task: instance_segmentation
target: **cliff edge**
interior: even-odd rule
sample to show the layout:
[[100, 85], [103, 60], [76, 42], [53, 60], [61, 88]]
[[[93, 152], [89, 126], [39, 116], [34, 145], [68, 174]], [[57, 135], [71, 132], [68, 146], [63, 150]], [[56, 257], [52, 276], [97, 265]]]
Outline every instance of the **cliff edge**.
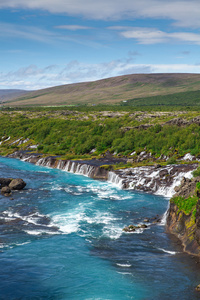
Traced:
[[167, 220], [167, 230], [171, 233], [177, 236], [181, 241], [184, 247], [184, 251], [188, 253], [193, 255], [200, 256], [200, 175], [191, 179], [183, 178], [181, 182], [180, 186], [175, 188], [176, 194], [171, 198], [170, 203]]

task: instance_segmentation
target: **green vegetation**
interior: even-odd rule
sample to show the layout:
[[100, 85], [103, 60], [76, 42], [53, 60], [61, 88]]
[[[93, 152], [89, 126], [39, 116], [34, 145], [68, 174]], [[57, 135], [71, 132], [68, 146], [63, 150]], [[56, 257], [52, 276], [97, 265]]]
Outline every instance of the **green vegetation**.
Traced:
[[[68, 109], [63, 110], [36, 109], [27, 110], [3, 110], [0, 114], [1, 125], [0, 130], [0, 154], [12, 150], [26, 149], [28, 145], [38, 145], [37, 151], [50, 155], [59, 155], [72, 158], [91, 157], [97, 157], [108, 150], [118, 156], [126, 156], [135, 158], [131, 154], [134, 150], [138, 154], [145, 149], [146, 152], [157, 158], [161, 155], [165, 155], [169, 157], [168, 163], [176, 163], [184, 154], [189, 152], [193, 155], [200, 156], [200, 125], [190, 122], [188, 126], [178, 126], [167, 122], [175, 118], [181, 117], [188, 121], [197, 116], [199, 112], [167, 112], [115, 111], [101, 111], [94, 109], [92, 112], [91, 107], [87, 112], [86, 108], [78, 110]], [[31, 139], [25, 144], [18, 145], [15, 141], [21, 137]], [[152, 159], [148, 159], [145, 163], [152, 163]], [[10, 136], [10, 140], [5, 142], [5, 139]]]
[[189, 215], [195, 208], [196, 210], [196, 206], [198, 199], [199, 198], [195, 195], [190, 197], [186, 199], [184, 199], [184, 198], [180, 196], [172, 198], [170, 201], [174, 203], [179, 209], [179, 211], [181, 211], [185, 213], [187, 215]]
[[[194, 173], [192, 173], [194, 177], [200, 176], [200, 167], [199, 167], [194, 171], [192, 172]], [[200, 186], [197, 187], [200, 189]]]
[[175, 204], [178, 208], [178, 212], [182, 212], [186, 214], [187, 215], [191, 215], [193, 223], [195, 222], [196, 212], [196, 205], [198, 201], [199, 198], [197, 194], [200, 192], [200, 182], [196, 183], [196, 189], [193, 195], [187, 198], [183, 198], [182, 196], [174, 197], [170, 200], [170, 202]]
[[122, 103], [121, 105], [126, 106], [142, 106], [140, 105], [147, 106], [188, 106], [186, 105], [193, 106], [199, 106], [200, 104], [200, 92], [199, 90], [197, 91], [181, 92], [168, 95], [159, 95], [148, 97], [138, 98], [127, 100], [128, 101]]

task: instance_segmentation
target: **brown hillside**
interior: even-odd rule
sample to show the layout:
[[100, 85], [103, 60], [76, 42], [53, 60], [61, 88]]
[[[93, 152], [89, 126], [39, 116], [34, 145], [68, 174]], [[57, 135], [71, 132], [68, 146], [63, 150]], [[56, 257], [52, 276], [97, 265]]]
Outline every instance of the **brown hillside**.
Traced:
[[9, 106], [34, 105], [65, 105], [88, 104], [115, 104], [126, 100], [157, 95], [164, 95], [182, 92], [200, 90], [200, 74], [136, 74], [120, 76], [96, 81], [71, 84], [53, 87], [32, 92], [9, 102]]

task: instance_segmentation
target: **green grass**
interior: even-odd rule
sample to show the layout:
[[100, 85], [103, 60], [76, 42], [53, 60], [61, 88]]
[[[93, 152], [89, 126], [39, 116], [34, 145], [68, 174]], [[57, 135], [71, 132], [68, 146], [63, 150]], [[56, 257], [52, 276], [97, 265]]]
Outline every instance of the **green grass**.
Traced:
[[174, 203], [178, 208], [179, 210], [179, 212], [183, 212], [187, 215], [191, 214], [192, 212], [192, 216], [195, 217], [196, 215], [196, 206], [199, 199], [197, 195], [197, 191], [200, 191], [200, 182], [196, 183], [196, 189], [193, 195], [187, 198], [184, 198], [181, 196], [171, 198], [170, 202]]
[[122, 102], [121, 105], [124, 106], [199, 106], [200, 104], [200, 90], [196, 91], [181, 92], [165, 95], [159, 95], [155, 96], [138, 98], [127, 100], [127, 102]]
[[197, 200], [198, 202], [198, 197], [195, 195], [185, 199], [184, 198], [180, 196], [172, 198], [170, 201], [172, 202], [178, 207], [179, 211], [181, 211], [188, 215], [196, 208]]

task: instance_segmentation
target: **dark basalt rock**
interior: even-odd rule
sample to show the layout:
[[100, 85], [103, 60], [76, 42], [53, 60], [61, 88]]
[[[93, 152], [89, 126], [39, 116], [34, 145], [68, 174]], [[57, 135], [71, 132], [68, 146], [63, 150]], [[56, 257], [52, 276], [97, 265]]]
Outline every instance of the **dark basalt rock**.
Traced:
[[1, 193], [5, 196], [10, 196], [11, 194], [11, 190], [8, 186], [4, 186], [3, 188], [2, 186]]
[[137, 228], [137, 226], [131, 225], [128, 226], [124, 228], [123, 227], [123, 231], [128, 232], [134, 232]]
[[[26, 183], [20, 178], [15, 179], [9, 178], [0, 178], [0, 186], [1, 194], [8, 197], [12, 195], [12, 190], [19, 190], [23, 189], [26, 185]], [[13, 200], [13, 198], [10, 198], [10, 200]]]
[[12, 180], [12, 178], [0, 178], [0, 186], [1, 188], [9, 185]]
[[133, 225], [125, 226], [127, 227], [123, 228], [123, 231], [128, 232], [134, 232], [138, 229], [142, 228], [146, 228], [149, 227], [145, 224], [138, 224], [137, 226]]
[[19, 190], [23, 189], [26, 185], [26, 183], [20, 178], [16, 178], [18, 179], [14, 179], [10, 182], [9, 187], [10, 189], [15, 190]]

